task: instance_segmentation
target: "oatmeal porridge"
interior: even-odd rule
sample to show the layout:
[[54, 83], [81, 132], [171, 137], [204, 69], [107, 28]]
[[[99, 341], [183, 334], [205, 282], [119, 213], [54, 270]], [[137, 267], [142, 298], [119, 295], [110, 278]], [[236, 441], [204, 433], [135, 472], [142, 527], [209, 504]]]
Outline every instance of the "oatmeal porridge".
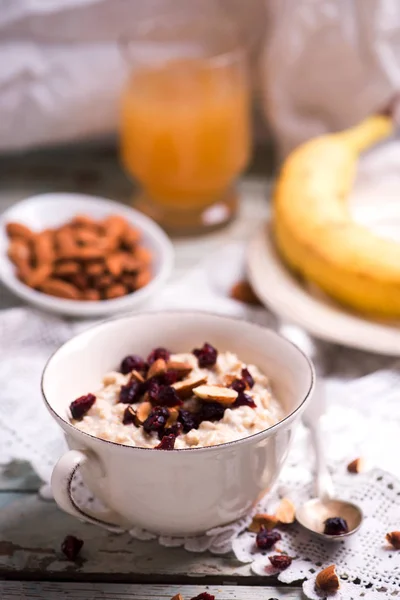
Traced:
[[90, 393], [77, 399], [70, 404], [71, 422], [80, 430], [102, 439], [132, 446], [170, 450], [218, 445], [252, 435], [268, 428], [283, 418], [282, 408], [271, 392], [268, 379], [256, 366], [244, 364], [236, 354], [229, 352], [219, 352], [206, 342], [203, 347], [190, 353], [172, 354], [164, 348], [155, 348], [145, 360], [135, 355], [128, 356], [122, 361], [120, 370], [104, 375], [102, 387], [94, 394]]

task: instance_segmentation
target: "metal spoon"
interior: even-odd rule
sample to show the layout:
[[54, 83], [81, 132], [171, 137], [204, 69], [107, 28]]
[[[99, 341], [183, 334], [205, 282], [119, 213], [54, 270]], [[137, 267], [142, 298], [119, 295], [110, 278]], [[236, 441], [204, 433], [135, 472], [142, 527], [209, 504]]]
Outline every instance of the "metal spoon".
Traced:
[[[355, 533], [361, 526], [363, 519], [362, 511], [356, 504], [343, 500], [334, 497], [334, 489], [332, 479], [328, 471], [323, 448], [320, 425], [320, 418], [325, 411], [325, 395], [322, 382], [317, 382], [313, 398], [303, 416], [303, 422], [309, 430], [315, 453], [316, 463], [316, 497], [304, 503], [296, 512], [296, 519], [303, 527], [322, 539], [330, 542], [339, 541]], [[324, 531], [326, 518], [342, 517], [347, 523], [349, 532], [339, 535], [326, 535]]]

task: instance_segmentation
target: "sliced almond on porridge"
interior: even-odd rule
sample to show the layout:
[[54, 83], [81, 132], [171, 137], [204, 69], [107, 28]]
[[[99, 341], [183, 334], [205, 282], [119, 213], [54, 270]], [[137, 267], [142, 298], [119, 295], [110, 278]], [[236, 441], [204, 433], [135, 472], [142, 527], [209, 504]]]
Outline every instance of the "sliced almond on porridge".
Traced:
[[273, 529], [278, 524], [278, 520], [276, 516], [271, 514], [263, 513], [257, 513], [253, 518], [251, 523], [248, 528], [250, 532], [258, 533], [263, 525], [267, 530]]
[[167, 369], [167, 365], [165, 360], [161, 358], [157, 359], [153, 363], [150, 367], [147, 375], [147, 379], [149, 379], [152, 377], [165, 373]]
[[240, 379], [240, 377], [230, 373], [227, 373], [223, 378], [223, 383], [225, 387], [229, 387], [236, 379]]
[[131, 379], [133, 379], [139, 382], [139, 383], [143, 383], [145, 380], [143, 376], [138, 371], [134, 370], [131, 373]]
[[198, 387], [207, 382], [207, 376], [196, 376], [198, 377], [189, 378], [185, 380], [172, 384], [172, 386], [175, 390], [179, 398], [188, 398], [192, 395], [194, 388]]
[[193, 393], [198, 397], [204, 401], [209, 402], [218, 402], [223, 405], [228, 406], [234, 403], [237, 398], [238, 394], [235, 390], [215, 385], [202, 385], [193, 389]]
[[139, 404], [136, 413], [138, 420], [142, 423], [146, 420], [150, 413], [152, 409], [152, 403], [146, 401]]
[[182, 376], [186, 376], [187, 375], [191, 372], [193, 368], [191, 364], [188, 362], [175, 360], [171, 360], [167, 362], [167, 370], [173, 370], [179, 372]]
[[172, 407], [168, 409], [169, 411], [169, 417], [166, 424], [166, 427], [170, 427], [176, 423], [178, 418], [179, 412], [178, 408]]

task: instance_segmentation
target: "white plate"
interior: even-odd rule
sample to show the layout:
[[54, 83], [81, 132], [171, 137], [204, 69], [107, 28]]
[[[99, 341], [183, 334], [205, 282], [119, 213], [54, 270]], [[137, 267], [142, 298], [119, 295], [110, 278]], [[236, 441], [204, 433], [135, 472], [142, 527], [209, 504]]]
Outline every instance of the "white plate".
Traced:
[[[166, 281], [170, 274], [173, 266], [173, 248], [169, 239], [157, 224], [141, 213], [131, 208], [106, 199], [86, 195], [65, 193], [50, 193], [31, 197], [16, 204], [0, 216], [0, 278], [3, 284], [23, 300], [47, 311], [64, 315], [89, 318], [112, 314], [128, 310], [142, 304], [155, 294]], [[118, 214], [141, 231], [144, 245], [152, 251], [154, 259], [153, 266], [153, 279], [146, 287], [120, 298], [93, 302], [68, 300], [50, 296], [32, 289], [19, 281], [15, 275], [15, 268], [7, 256], [8, 239], [5, 230], [5, 224], [10, 221], [20, 222], [37, 231], [62, 225], [77, 214], [86, 214], [96, 219], [101, 219], [111, 214]]]
[[361, 317], [344, 308], [330, 299], [320, 289], [309, 287], [297, 279], [283, 264], [277, 254], [272, 241], [268, 226], [264, 226], [251, 241], [247, 255], [247, 266], [249, 279], [261, 301], [283, 319], [300, 326], [318, 338], [351, 347], [391, 356], [400, 356], [400, 327], [398, 322], [382, 322]]

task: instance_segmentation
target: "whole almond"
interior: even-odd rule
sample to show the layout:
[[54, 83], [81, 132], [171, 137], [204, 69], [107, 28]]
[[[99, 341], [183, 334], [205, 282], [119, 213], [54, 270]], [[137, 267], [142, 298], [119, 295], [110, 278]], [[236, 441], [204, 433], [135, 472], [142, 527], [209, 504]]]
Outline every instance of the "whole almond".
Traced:
[[316, 588], [322, 591], [329, 593], [333, 593], [337, 591], [340, 587], [340, 581], [336, 573], [335, 565], [330, 565], [319, 573], [316, 578]]
[[115, 277], [119, 277], [123, 271], [124, 263], [124, 258], [123, 254], [119, 253], [114, 253], [109, 256], [105, 258], [105, 265], [107, 270]]
[[152, 279], [152, 275], [150, 271], [151, 270], [146, 269], [141, 271], [140, 271], [136, 277], [136, 289], [140, 289], [144, 287], [149, 284]]
[[84, 247], [76, 247], [76, 248], [73, 254], [74, 258], [79, 261], [94, 260], [103, 258], [104, 254], [103, 249], [97, 246], [86, 246]]
[[264, 513], [259, 513], [254, 516], [250, 525], [248, 529], [252, 532], [257, 533], [260, 531], [262, 526], [269, 530], [270, 530], [276, 527], [278, 523], [278, 520], [275, 515], [272, 515]]
[[347, 470], [348, 472], [353, 474], [357, 474], [363, 471], [365, 467], [363, 458], [356, 458], [347, 465]]
[[295, 520], [295, 507], [293, 503], [287, 498], [283, 498], [280, 503], [275, 513], [275, 515], [279, 522], [283, 524], [292, 524]]
[[121, 283], [125, 285], [129, 292], [134, 291], [136, 288], [136, 277], [135, 275], [125, 273], [125, 274], [121, 275], [120, 279]]
[[124, 272], [131, 274], [136, 274], [140, 271], [141, 267], [141, 263], [135, 258], [131, 255], [127, 254], [125, 254], [124, 261]]
[[78, 229], [75, 233], [75, 241], [84, 245], [97, 245], [99, 241], [99, 235], [93, 229], [85, 228]]
[[105, 266], [103, 262], [92, 262], [90, 263], [86, 263], [84, 267], [84, 269], [87, 275], [92, 276], [97, 276], [101, 275], [105, 273]]
[[166, 362], [164, 359], [160, 358], [160, 359], [155, 360], [150, 367], [147, 374], [147, 379], [149, 379], [155, 376], [160, 375], [166, 372], [167, 368]]
[[188, 398], [193, 395], [193, 390], [198, 387], [207, 382], [207, 376], [196, 376], [198, 377], [189, 378], [179, 382], [174, 383], [171, 387], [173, 387], [177, 394], [180, 399], [184, 399]]
[[88, 284], [88, 280], [87, 276], [83, 273], [79, 272], [75, 274], [68, 277], [69, 281], [81, 291], [82, 291], [86, 290], [89, 286]]
[[6, 232], [9, 238], [21, 238], [27, 241], [31, 240], [34, 234], [30, 228], [20, 223], [14, 222], [10, 222], [6, 224]]
[[48, 263], [44, 263], [35, 268], [31, 269], [29, 273], [25, 278], [25, 283], [30, 287], [35, 288], [39, 287], [51, 276], [52, 270], [52, 265]]
[[396, 550], [400, 550], [400, 531], [394, 531], [387, 534], [386, 535], [386, 539]]
[[54, 275], [57, 277], [61, 277], [73, 275], [77, 274], [80, 270], [80, 266], [78, 262], [71, 260], [66, 260], [59, 263], [54, 266]]
[[68, 258], [74, 259], [76, 254], [77, 246], [75, 239], [73, 230], [69, 227], [63, 227], [60, 228], [54, 235], [54, 240], [56, 255], [57, 257], [69, 259]]
[[202, 400], [206, 402], [218, 402], [225, 406], [229, 406], [233, 404], [237, 398], [238, 394], [235, 390], [228, 388], [222, 387], [215, 385], [202, 385], [193, 389], [193, 393]]
[[53, 278], [49, 278], [40, 285], [40, 290], [44, 293], [66, 299], [78, 300], [82, 297], [79, 291], [73, 284], [65, 282], [59, 279]]
[[92, 301], [96, 301], [100, 300], [100, 293], [97, 289], [87, 288], [83, 293], [83, 300]]
[[127, 291], [124, 285], [120, 284], [114, 284], [104, 290], [104, 294], [107, 299], [114, 299], [126, 295]]
[[82, 214], [78, 214], [72, 219], [70, 223], [71, 227], [81, 228], [98, 229], [98, 225], [96, 221], [91, 217], [87, 215]]
[[124, 247], [128, 249], [134, 249], [139, 241], [141, 236], [139, 231], [132, 226], [128, 226], [122, 234], [121, 238], [121, 242]]
[[100, 289], [100, 290], [108, 288], [113, 284], [113, 280], [112, 276], [108, 274], [104, 274], [94, 278], [93, 282], [93, 286], [96, 288]]
[[30, 246], [29, 242], [25, 239], [21, 238], [15, 238], [9, 243], [7, 254], [10, 259], [15, 265], [19, 267], [22, 265], [29, 265], [31, 258], [31, 253]]
[[107, 235], [120, 238], [128, 226], [127, 221], [122, 217], [118, 215], [111, 215], [104, 219], [101, 223], [102, 228], [103, 228]]
[[37, 233], [34, 237], [32, 241], [33, 247], [33, 252], [34, 258], [36, 262], [36, 267], [45, 263], [51, 263], [55, 260], [54, 241], [53, 236], [50, 232], [46, 232]]
[[138, 247], [135, 251], [134, 256], [142, 265], [146, 266], [150, 266], [153, 260], [152, 254], [150, 250], [146, 248], [142, 247]]

